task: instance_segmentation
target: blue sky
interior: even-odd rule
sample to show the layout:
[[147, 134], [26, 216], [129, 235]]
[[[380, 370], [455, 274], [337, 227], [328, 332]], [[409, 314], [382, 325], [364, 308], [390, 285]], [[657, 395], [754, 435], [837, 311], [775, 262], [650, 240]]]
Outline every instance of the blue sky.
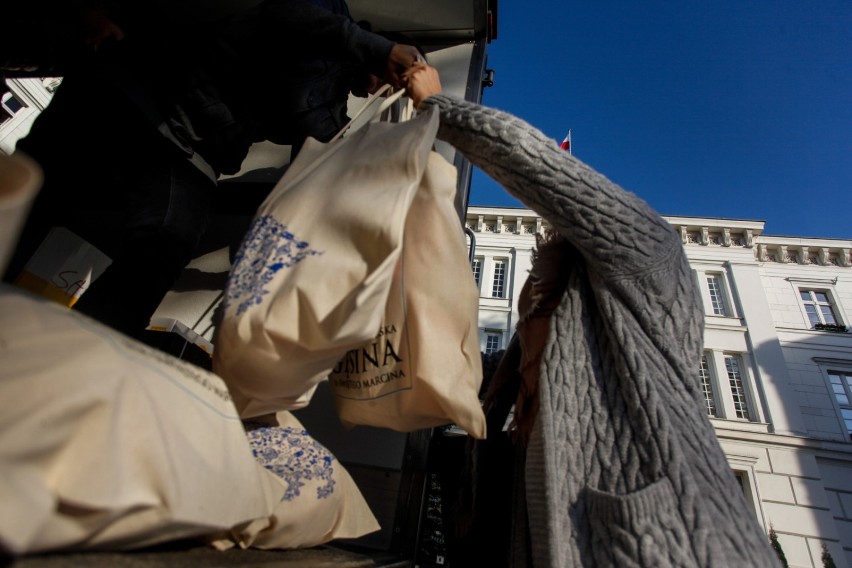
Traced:
[[[765, 234], [852, 239], [852, 3], [848, 0], [667, 0], [577, 2], [573, 0], [499, 0], [499, 37], [489, 45], [488, 67], [495, 70], [495, 86], [484, 90], [484, 104], [512, 112], [560, 142], [571, 128], [574, 155], [651, 204], [660, 214], [766, 220]], [[523, 206], [477, 169], [471, 187], [470, 205]]]

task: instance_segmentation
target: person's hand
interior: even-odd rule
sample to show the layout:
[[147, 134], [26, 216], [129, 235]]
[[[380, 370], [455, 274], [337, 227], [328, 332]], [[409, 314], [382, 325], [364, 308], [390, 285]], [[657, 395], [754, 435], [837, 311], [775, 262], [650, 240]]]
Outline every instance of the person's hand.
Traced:
[[388, 57], [386, 75], [385, 80], [396, 88], [402, 87], [401, 74], [410, 67], [421, 57], [419, 52], [415, 46], [395, 43]]
[[442, 88], [439, 75], [435, 68], [425, 63], [416, 63], [405, 71], [402, 76], [402, 82], [414, 104], [415, 108], [418, 108], [421, 102], [432, 95], [438, 94], [442, 92]]

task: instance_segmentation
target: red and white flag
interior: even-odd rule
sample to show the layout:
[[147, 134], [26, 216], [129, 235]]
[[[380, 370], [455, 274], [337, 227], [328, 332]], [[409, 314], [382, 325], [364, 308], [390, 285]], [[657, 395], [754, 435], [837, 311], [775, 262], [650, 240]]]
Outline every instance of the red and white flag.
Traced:
[[567, 134], [567, 135], [560, 145], [561, 148], [566, 151], [570, 154], [572, 153], [571, 144], [571, 132], [570, 128]]

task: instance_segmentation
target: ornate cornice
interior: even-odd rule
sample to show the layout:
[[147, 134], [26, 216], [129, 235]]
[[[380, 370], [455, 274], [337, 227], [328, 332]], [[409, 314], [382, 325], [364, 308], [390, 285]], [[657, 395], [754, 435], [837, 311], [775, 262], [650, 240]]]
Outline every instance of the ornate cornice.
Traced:
[[[741, 249], [751, 249], [757, 262], [770, 263], [852, 268], [852, 240], [777, 236], [763, 235], [764, 221], [752, 220], [669, 216], [663, 217], [678, 231], [687, 250], [694, 247]], [[523, 235], [535, 235], [548, 227], [548, 223], [531, 210], [519, 208], [496, 208], [473, 206], [468, 209], [465, 225], [475, 232]]]

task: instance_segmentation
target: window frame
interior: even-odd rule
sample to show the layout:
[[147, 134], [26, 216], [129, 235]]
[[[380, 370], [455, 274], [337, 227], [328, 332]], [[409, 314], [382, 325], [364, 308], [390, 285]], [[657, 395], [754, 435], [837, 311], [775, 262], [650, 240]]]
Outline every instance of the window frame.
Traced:
[[[839, 440], [843, 443], [852, 443], [852, 432], [847, 425], [843, 417], [842, 409], [850, 409], [850, 406], [839, 402], [832, 388], [830, 374], [844, 375], [852, 377], [852, 359], [843, 359], [831, 357], [816, 356], [811, 359], [818, 368], [819, 372], [823, 379], [825, 388], [825, 395], [829, 398], [831, 408], [834, 412], [834, 416], [837, 420]], [[838, 440], [829, 436], [825, 431], [825, 439]], [[852, 405], [852, 396], [848, 400]], [[847, 389], [847, 397], [851, 394]]]
[[701, 383], [701, 387], [708, 416], [714, 418], [719, 418], [718, 388], [714, 385], [715, 381], [713, 373], [710, 368], [710, 362], [707, 356], [711, 356], [707, 351], [701, 355], [699, 372], [699, 376]]
[[[13, 91], [9, 90], [0, 95], [0, 105], [3, 109], [10, 117], [14, 117], [29, 106], [26, 101], [21, 100]], [[9, 105], [9, 101], [13, 101], [18, 108], [14, 109]]]
[[[825, 374], [827, 382], [827, 386], [838, 416], [842, 431], [845, 430], [845, 441], [852, 443], [852, 370], [836, 370], [836, 367], [833, 366], [825, 370]], [[844, 395], [846, 399], [845, 403], [838, 400], [838, 394], [834, 387], [832, 376], [838, 376], [840, 379], [840, 386], [844, 391]]]
[[[491, 298], [505, 299], [507, 297], [508, 281], [508, 259], [502, 258], [494, 258], [492, 262], [491, 279]], [[499, 293], [496, 291], [498, 287], [498, 275], [499, 277]]]
[[[723, 353], [726, 375], [731, 391], [731, 396], [735, 413], [735, 419], [751, 422], [754, 421], [754, 413], [753, 405], [749, 391], [749, 387], [744, 369], [744, 363], [741, 355], [730, 353]], [[732, 376], [732, 368], [728, 365], [729, 361], [737, 366], [735, 371], [736, 375]], [[738, 381], [738, 386], [733, 385], [735, 381]]]
[[[845, 326], [844, 320], [840, 315], [839, 305], [837, 302], [832, 289], [825, 287], [802, 284], [796, 286], [798, 301], [804, 316], [804, 321], [809, 330], [816, 330], [816, 325], [830, 325]], [[825, 321], [825, 316], [820, 307], [827, 306], [834, 321], [833, 323]], [[814, 313], [820, 321], [814, 322], [808, 310], [808, 306], [815, 306]], [[817, 298], [817, 294], [825, 295], [826, 301], [822, 302]], [[811, 296], [811, 300], [806, 300], [802, 297], [806, 292]]]
[[[802, 329], [819, 332], [828, 331], [841, 331], [848, 326], [848, 322], [852, 321], [847, 315], [836, 291], [837, 278], [804, 278], [791, 276], [784, 279], [789, 283], [791, 292], [794, 294], [796, 303], [799, 307], [802, 319]], [[828, 299], [839, 329], [817, 330], [812, 323], [802, 298], [802, 291], [816, 291], [824, 293]]]
[[480, 256], [475, 256], [471, 265], [471, 269], [477, 288], [481, 290], [482, 275], [484, 264], [484, 257]]
[[[737, 306], [737, 302], [733, 294], [733, 287], [731, 283], [731, 277], [726, 266], [711, 263], [705, 264], [700, 263], [692, 263], [692, 268], [696, 282], [701, 294], [705, 316], [713, 318], [720, 318], [735, 319], [740, 318], [740, 311]], [[723, 313], [717, 313], [714, 304], [713, 292], [711, 289], [710, 278], [718, 285], [717, 300], [721, 305]]]
[[[728, 297], [725, 275], [719, 272], [704, 272], [705, 282], [710, 302], [710, 309], [713, 315], [721, 317], [732, 317], [732, 311]], [[714, 295], [714, 285], [716, 289]]]
[[760, 458], [756, 455], [748, 455], [744, 453], [736, 455], [725, 454], [728, 464], [731, 468], [735, 478], [741, 483], [737, 484], [742, 490], [746, 503], [749, 507], [759, 523], [766, 529], [768, 529], [768, 521], [765, 513], [763, 509], [763, 505], [760, 494], [760, 487], [757, 482], [757, 477], [756, 468]]
[[[485, 339], [484, 344], [483, 353], [490, 354], [499, 351], [502, 347], [502, 332], [495, 330], [486, 329], [484, 332]], [[491, 339], [495, 340], [496, 344], [493, 349], [489, 350], [489, 344]]]
[[[708, 349], [703, 352], [697, 373], [699, 382], [699, 387], [702, 391], [705, 404], [704, 409], [707, 414], [708, 418], [756, 425], [761, 424], [766, 425], [765, 411], [762, 407], [758, 394], [755, 374], [752, 365], [752, 361], [748, 353], [728, 351], [717, 349]], [[701, 364], [704, 360], [707, 364], [706, 369], [712, 396], [715, 403], [716, 415], [710, 414], [706, 390], [703, 385]], [[739, 372], [740, 390], [736, 393], [732, 387], [727, 363], [728, 357], [736, 360]], [[747, 418], [740, 416], [743, 403], [747, 412]]]

